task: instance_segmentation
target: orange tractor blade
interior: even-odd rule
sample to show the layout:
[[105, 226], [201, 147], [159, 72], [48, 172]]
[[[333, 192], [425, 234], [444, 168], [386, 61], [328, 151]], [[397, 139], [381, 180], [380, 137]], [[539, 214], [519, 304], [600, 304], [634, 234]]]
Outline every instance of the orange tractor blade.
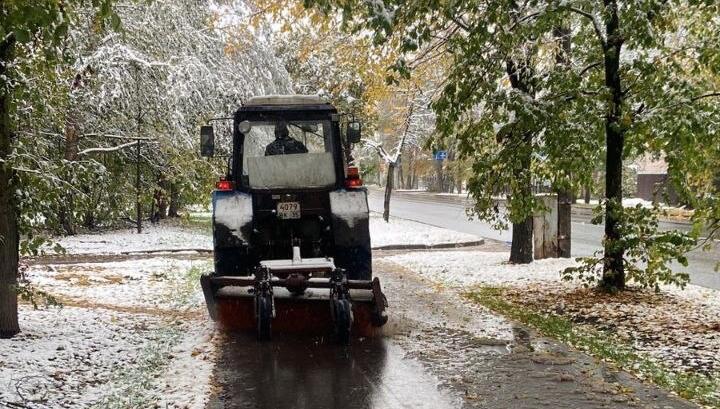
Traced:
[[[297, 283], [284, 279], [256, 277], [216, 277], [207, 275], [200, 278], [210, 314], [224, 328], [245, 331], [257, 331], [259, 339], [269, 339], [271, 327], [273, 334], [284, 333], [315, 335], [326, 335], [335, 334], [341, 342], [348, 342], [350, 334], [365, 337], [376, 336], [381, 333], [380, 327], [387, 321], [384, 311], [387, 303], [377, 278], [371, 281], [330, 279], [313, 279], [303, 283], [304, 289], [300, 295], [297, 290], [291, 291], [287, 287], [294, 289]], [[268, 307], [272, 311], [265, 311]]]

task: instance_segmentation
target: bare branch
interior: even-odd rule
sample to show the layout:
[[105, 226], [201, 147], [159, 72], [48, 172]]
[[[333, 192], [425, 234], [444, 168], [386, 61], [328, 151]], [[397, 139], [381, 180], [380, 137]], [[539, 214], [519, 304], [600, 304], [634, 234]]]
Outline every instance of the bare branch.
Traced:
[[583, 76], [586, 72], [594, 68], [601, 66], [601, 63], [599, 62], [595, 62], [582, 69], [579, 74], [579, 76]]
[[393, 162], [392, 158], [387, 152], [382, 145], [382, 143], [368, 139], [362, 139], [361, 143], [362, 141], [366, 145], [371, 147], [376, 150], [379, 156], [387, 163]]
[[149, 141], [154, 140], [154, 138], [148, 137], [139, 137], [127, 136], [111, 134], [89, 133], [80, 135], [80, 138], [89, 137], [96, 137], [127, 140], [132, 140], [136, 141], [140, 140]]
[[602, 32], [601, 24], [595, 15], [578, 8], [572, 7], [567, 8], [573, 12], [585, 17], [589, 19], [593, 25], [596, 35], [602, 46], [604, 49], [606, 46], [606, 41], [605, 37]]
[[720, 97], [720, 90], [712, 92], [693, 97], [688, 100], [679, 102], [663, 107], [657, 107], [649, 112], [655, 111], [671, 109], [679, 107], [683, 105], [692, 103], [702, 99], [714, 97]]
[[720, 92], [710, 92], [712, 93], [705, 94], [692, 98], [691, 97], [691, 102], [693, 102], [697, 101], [701, 99], [713, 97], [720, 97]]
[[542, 13], [543, 12], [539, 11], [524, 16], [516, 21], [510, 26], [509, 31], [511, 31], [518, 25], [526, 21], [536, 17], [542, 14]]
[[451, 15], [449, 16], [448, 16], [457, 26], [461, 28], [466, 32], [470, 33], [470, 28], [468, 24], [461, 20], [462, 19]]
[[406, 140], [408, 135], [412, 117], [415, 106], [415, 101], [412, 99], [409, 106], [405, 121], [405, 128], [401, 139], [396, 148], [396, 151], [394, 155], [393, 162], [397, 163], [400, 157]]
[[139, 140], [134, 141], [110, 147], [92, 148], [86, 149], [79, 152], [78, 153], [79, 156], [86, 155], [91, 153], [104, 152], [112, 152], [120, 150], [129, 147], [130, 147], [138, 144], [142, 142]]

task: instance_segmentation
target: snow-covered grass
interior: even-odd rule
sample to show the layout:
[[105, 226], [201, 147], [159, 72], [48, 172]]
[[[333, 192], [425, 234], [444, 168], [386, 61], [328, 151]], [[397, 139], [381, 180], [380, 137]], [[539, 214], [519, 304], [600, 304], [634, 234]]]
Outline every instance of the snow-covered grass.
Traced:
[[[586, 291], [576, 296], [592, 309], [599, 304], [611, 304], [611, 311], [622, 310], [609, 317], [605, 314], [588, 318], [582, 309], [576, 316], [564, 313], [568, 294], [561, 289], [548, 290], [546, 286], [537, 286], [545, 289], [546, 297], [560, 301], [551, 309], [533, 303], [536, 297], [519, 287], [482, 287], [465, 294], [467, 298], [505, 316], [533, 327], [545, 335], [554, 337], [590, 354], [603, 361], [634, 374], [640, 379], [647, 380], [684, 398], [692, 400], [706, 407], [720, 407], [720, 374], [702, 372], [686, 366], [672, 354], [662, 357], [654, 356], [651, 352], [658, 352], [658, 348], [646, 351], [638, 348], [636, 343], [628, 342], [622, 332], [633, 328], [624, 321], [636, 316], [634, 294], [627, 292], [617, 294], [621, 299]], [[656, 326], [657, 321], [651, 319], [641, 324], [650, 329], [653, 337], [671, 337], [676, 334], [666, 335], [664, 326]], [[668, 314], [678, 314], [673, 308], [662, 309]], [[629, 316], [625, 316], [625, 311], [632, 311]], [[672, 345], [667, 348], [667, 352], [672, 352]], [[692, 337], [684, 336], [683, 341]], [[657, 309], [664, 307], [656, 304]]]
[[[24, 304], [20, 308], [21, 335], [9, 340], [0, 341], [0, 406], [16, 404], [20, 407], [126, 408], [157, 407], [180, 408], [201, 408], [205, 406], [210, 389], [210, 374], [214, 365], [213, 327], [206, 317], [198, 284], [198, 274], [209, 267], [209, 261], [179, 260], [160, 257], [148, 259], [31, 266], [26, 274], [38, 288], [58, 298], [64, 307], [37, 311]], [[102, 240], [111, 243], [117, 238], [107, 233]]]
[[191, 229], [179, 224], [164, 223], [156, 225], [147, 225], [143, 227], [141, 235], [130, 229], [117, 230], [99, 233], [83, 234], [59, 238], [55, 240], [70, 254], [119, 254], [125, 252], [132, 252], [150, 250], [197, 249], [212, 249], [212, 237], [209, 230]]
[[509, 254], [505, 252], [459, 251], [416, 252], [386, 257], [385, 259], [405, 266], [434, 281], [453, 286], [484, 285], [521, 285], [541, 281], [557, 281], [560, 277], [559, 272], [567, 267], [575, 265], [575, 261], [571, 259], [550, 259], [540, 260], [525, 265], [508, 263]]
[[204, 408], [206, 403], [209, 390], [209, 383], [215, 363], [215, 356], [214, 337], [216, 333], [213, 325], [208, 319], [201, 322], [196, 323], [184, 333], [183, 340], [169, 351], [173, 358], [163, 372], [163, 376], [157, 380], [157, 388], [160, 392], [160, 397], [156, 406], [163, 408]]
[[27, 407], [88, 407], [99, 402], [115, 388], [123, 387], [115, 382], [115, 378], [135, 365], [145, 349], [158, 346], [163, 343], [162, 319], [151, 315], [131, 315], [110, 310], [67, 307], [60, 309], [34, 310], [23, 304], [20, 309], [22, 333], [11, 340], [0, 340], [0, 362], [3, 369], [0, 373], [0, 403], [33, 404]]
[[158, 258], [99, 263], [62, 264], [56, 265], [40, 265], [32, 268], [27, 274], [32, 282], [44, 288], [51, 289], [53, 294], [62, 299], [80, 299], [89, 303], [111, 303], [116, 307], [132, 307], [153, 308], [159, 310], [176, 310], [180, 308], [198, 308], [202, 301], [201, 295], [195, 291], [192, 295], [192, 299], [180, 298], [180, 293], [186, 293], [190, 290], [181, 287], [187, 285], [184, 277], [191, 268], [210, 270], [212, 266], [206, 261], [181, 260], [158, 257]]
[[[635, 207], [639, 205], [646, 208], [651, 208], [654, 206], [653, 202], [640, 198], [632, 197], [634, 198], [623, 198], [622, 202], [624, 207], [628, 208], [631, 207]], [[670, 206], [664, 203], [658, 203], [659, 208], [666, 211], [671, 212], [687, 212], [691, 213], [692, 211], [688, 210], [683, 207]], [[589, 205], [596, 206], [600, 203], [598, 199], [591, 199], [588, 204], [586, 204], [583, 202], [579, 202], [576, 204], [582, 205]]]
[[432, 245], [456, 243], [471, 242], [481, 240], [481, 238], [476, 236], [424, 224], [395, 217], [391, 217], [387, 224], [380, 215], [376, 213], [371, 213], [370, 222], [370, 229], [371, 243], [373, 247], [381, 247], [391, 245]]

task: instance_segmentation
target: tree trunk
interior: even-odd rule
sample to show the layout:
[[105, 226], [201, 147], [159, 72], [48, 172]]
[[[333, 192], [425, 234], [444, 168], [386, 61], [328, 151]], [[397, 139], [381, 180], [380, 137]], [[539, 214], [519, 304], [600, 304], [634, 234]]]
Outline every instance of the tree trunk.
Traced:
[[509, 258], [510, 263], [525, 264], [533, 262], [533, 244], [532, 239], [533, 221], [533, 217], [529, 216], [523, 221], [519, 223], [513, 223], [512, 230], [512, 239], [510, 259]]
[[[77, 162], [79, 154], [80, 133], [78, 128], [77, 115], [77, 111], [74, 105], [73, 93], [77, 90], [82, 87], [84, 72], [79, 72], [75, 76], [69, 90], [70, 98], [70, 105], [66, 114], [64, 137], [65, 137], [64, 154], [64, 158], [66, 161], [67, 171], [66, 175], [67, 179], [66, 182], [71, 183], [75, 169], [75, 162]], [[65, 235], [76, 235], [75, 208], [74, 193], [70, 190], [61, 205], [59, 213], [59, 220]]]
[[179, 217], [179, 209], [180, 205], [179, 200], [179, 192], [175, 183], [170, 183], [170, 202], [168, 206], [168, 217], [175, 218]]
[[[533, 214], [527, 216], [524, 220], [518, 223], [513, 223], [512, 232], [512, 238], [510, 259], [510, 263], [526, 264], [533, 261]], [[523, 180], [523, 182], [518, 190], [511, 193], [529, 198], [532, 195], [531, 178], [529, 177], [532, 145], [532, 135], [526, 133], [522, 138], [521, 146], [517, 153], [521, 156], [520, 163], [520, 167], [516, 167], [513, 171], [517, 180]]]
[[[566, 188], [559, 188], [557, 192], [558, 223], [557, 227], [558, 241], [558, 257], [569, 258], [571, 253], [571, 211], [574, 201], [573, 194]], [[556, 56], [556, 62], [558, 70], [565, 70], [570, 68], [571, 37], [571, 32], [567, 27], [559, 26], [553, 30], [553, 34], [556, 40], [559, 44], [559, 51]], [[572, 175], [569, 175], [569, 179], [572, 180]]]
[[[19, 241], [17, 206], [15, 195], [14, 177], [12, 168], [8, 160], [12, 151], [12, 140], [10, 120], [10, 96], [6, 91], [5, 84], [0, 84], [0, 157], [3, 161], [0, 165], [0, 338], [9, 338], [20, 332], [18, 317], [18, 311], [16, 286], [17, 282]], [[0, 43], [0, 81], [5, 81], [8, 75], [7, 65], [12, 59], [14, 41], [12, 37]]]
[[397, 168], [397, 181], [400, 183], [397, 183], [402, 189], [406, 189], [407, 187], [405, 184], [404, 176], [403, 163], [399, 162]]
[[612, 99], [609, 103], [605, 126], [606, 134], [606, 156], [605, 193], [607, 201], [606, 206], [604, 251], [604, 261], [602, 287], [609, 291], [621, 290], [625, 288], [625, 277], [623, 261], [625, 248], [620, 244], [621, 233], [619, 229], [623, 214], [622, 199], [622, 157], [624, 145], [624, 135], [625, 131], [621, 123], [624, 98], [621, 85], [619, 65], [620, 61], [620, 54], [623, 41], [619, 28], [619, 20], [616, 0], [605, 0], [605, 4], [610, 17], [606, 20], [606, 44], [604, 52], [605, 83], [612, 95]]
[[412, 153], [408, 158], [407, 176], [406, 177], [404, 183], [406, 189], [413, 189], [413, 176], [415, 164], [415, 155], [414, 151], [411, 151]]
[[433, 191], [436, 192], [443, 192], [443, 185], [444, 185], [443, 181], [444, 177], [443, 166], [443, 161], [439, 160], [434, 160], [434, 164], [436, 169], [436, 182], [434, 188], [433, 186]]
[[590, 184], [587, 184], [584, 189], [584, 202], [585, 204], [589, 204], [591, 199], [591, 189]]
[[95, 213], [91, 210], [87, 210], [84, 214], [83, 221], [83, 225], [86, 229], [90, 230], [94, 230], [97, 227], [96, 222]]
[[168, 201], [169, 184], [167, 180], [162, 173], [158, 176], [157, 186], [154, 192], [154, 200], [155, 204], [154, 209], [153, 219], [157, 222], [166, 218], [168, 213], [169, 199]]
[[567, 189], [559, 189], [557, 193], [558, 207], [558, 227], [557, 231], [558, 235], [558, 243], [559, 257], [567, 258], [571, 257], [571, 212], [573, 200], [572, 195]]
[[[74, 164], [78, 158], [78, 153], [79, 135], [72, 108], [70, 108], [71, 112], [68, 112], [68, 116], [65, 126], [65, 137], [64, 158], [66, 162], [66, 182], [71, 183], [75, 171]], [[61, 203], [59, 211], [59, 221], [65, 235], [76, 235], [74, 196], [73, 191], [69, 191], [64, 199]]]
[[383, 219], [387, 222], [389, 221], [390, 209], [390, 202], [393, 185], [395, 169], [395, 163], [388, 163], [388, 169], [386, 185], [384, 199], [384, 206]]
[[[530, 198], [532, 194], [531, 162], [532, 158], [532, 134], [528, 132], [519, 133], [513, 133], [508, 137], [514, 139], [509, 143], [516, 143], [516, 154], [519, 159], [519, 164], [513, 168], [514, 177], [518, 182], [519, 187], [510, 194], [519, 195], [526, 198]], [[533, 215], [529, 214], [524, 220], [518, 223], [513, 223], [513, 233], [510, 258], [510, 263], [529, 263], [533, 261]], [[533, 91], [530, 82], [532, 75], [531, 68], [528, 62], [524, 61], [519, 64], [509, 59], [506, 63], [506, 68], [512, 87], [521, 91], [529, 96], [533, 96]]]
[[[136, 230], [138, 234], [142, 233], [142, 213], [141, 194], [140, 190], [141, 186], [140, 159], [140, 141], [137, 142], [136, 149], [136, 179], [135, 183], [136, 197]], [[138, 124], [140, 121], [138, 115]]]

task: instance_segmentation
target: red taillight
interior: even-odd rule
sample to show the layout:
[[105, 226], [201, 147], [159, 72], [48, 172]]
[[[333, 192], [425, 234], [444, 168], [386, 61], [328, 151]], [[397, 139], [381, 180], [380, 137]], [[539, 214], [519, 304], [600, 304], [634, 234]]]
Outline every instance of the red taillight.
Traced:
[[360, 174], [359, 172], [359, 168], [356, 166], [348, 166], [347, 169], [347, 178], [359, 178]]
[[355, 166], [348, 166], [346, 172], [346, 177], [345, 186], [348, 188], [352, 188], [364, 186], [362, 180], [360, 177], [359, 168]]
[[233, 182], [228, 180], [220, 179], [222, 180], [217, 181], [216, 184], [216, 190], [221, 191], [229, 191], [233, 190]]
[[362, 187], [363, 185], [362, 179], [358, 179], [360, 178], [356, 179], [347, 179], [345, 183], [345, 186], [348, 188]]

